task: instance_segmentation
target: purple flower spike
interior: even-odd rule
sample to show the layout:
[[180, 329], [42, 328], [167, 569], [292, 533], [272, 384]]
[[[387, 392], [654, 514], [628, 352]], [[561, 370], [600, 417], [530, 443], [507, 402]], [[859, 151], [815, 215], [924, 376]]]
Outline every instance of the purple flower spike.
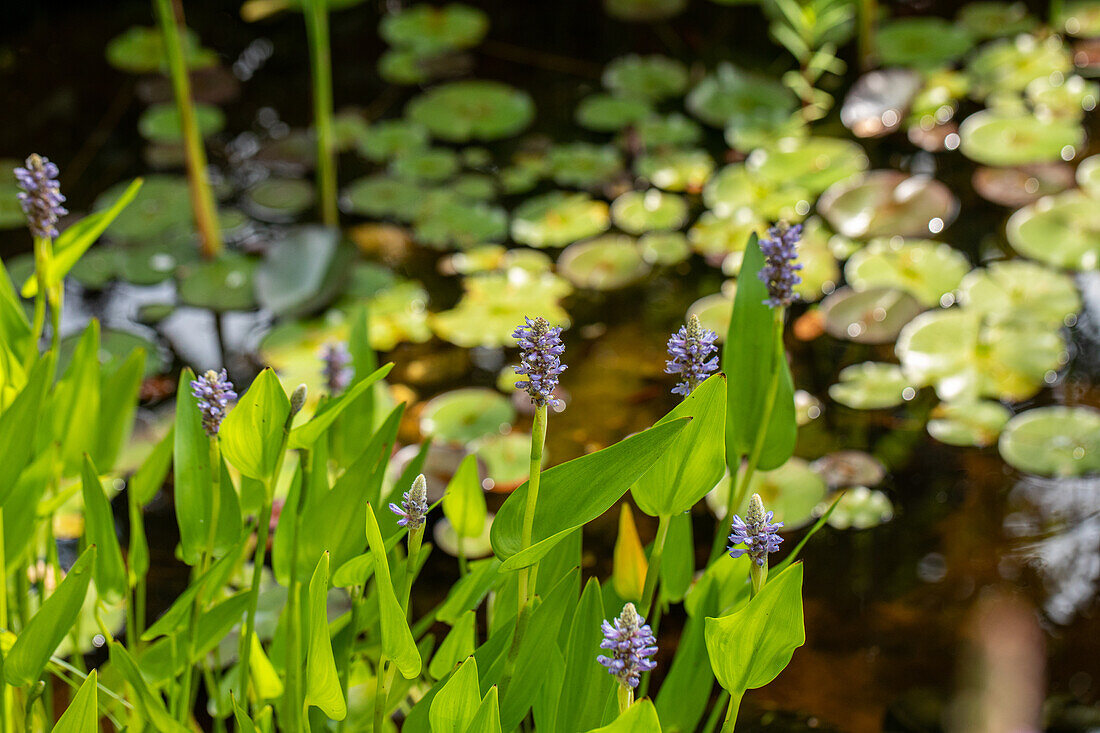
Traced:
[[346, 345], [342, 342], [330, 342], [321, 347], [320, 358], [323, 363], [322, 373], [325, 378], [330, 395], [335, 395], [345, 390], [350, 383], [354, 370], [349, 366], [352, 360], [351, 355]]
[[650, 658], [657, 653], [656, 641], [651, 628], [637, 612], [633, 603], [626, 603], [620, 616], [613, 620], [613, 624], [605, 620], [602, 624], [604, 639], [599, 646], [603, 649], [611, 651], [612, 656], [598, 656], [597, 661], [606, 668], [610, 674], [618, 679], [621, 685], [633, 688], [638, 686], [641, 673], [655, 669], [656, 663]]
[[802, 232], [802, 224], [788, 227], [785, 223], [781, 223], [768, 230], [769, 238], [760, 240], [759, 245], [766, 261], [758, 276], [768, 286], [769, 298], [763, 301], [771, 307], [786, 307], [798, 300], [799, 296], [793, 292], [793, 287], [803, 282], [797, 272], [802, 269], [802, 265], [794, 262], [798, 256], [797, 248]]
[[68, 213], [62, 205], [66, 198], [60, 193], [58, 179], [59, 168], [48, 159], [32, 153], [26, 160], [25, 167], [18, 167], [13, 170], [19, 186], [24, 191], [18, 194], [18, 199], [27, 218], [32, 235], [37, 238], [54, 238], [58, 236], [56, 225], [60, 217]]
[[399, 517], [397, 524], [410, 530], [418, 529], [424, 522], [428, 509], [426, 480], [423, 474], [419, 474], [415, 479], [409, 491], [403, 493], [401, 506], [390, 502], [389, 507], [391, 511]]
[[567, 367], [559, 362], [565, 348], [560, 337], [562, 327], [551, 327], [548, 321], [540, 317], [533, 319], [527, 317], [525, 326], [518, 327], [512, 334], [521, 350], [521, 364], [514, 367], [515, 374], [526, 376], [526, 380], [516, 381], [515, 388], [527, 391], [535, 405], [540, 407], [557, 402], [552, 396], [558, 384], [558, 377]]
[[217, 435], [221, 424], [227, 413], [229, 402], [237, 400], [237, 395], [233, 390], [233, 385], [228, 379], [226, 370], [222, 368], [220, 372], [210, 370], [190, 382], [192, 395], [198, 399], [198, 406], [202, 414], [202, 422], [204, 430], [208, 436], [213, 437]]
[[703, 381], [718, 369], [718, 357], [707, 358], [718, 349], [714, 342], [717, 337], [716, 333], [702, 327], [697, 316], [692, 314], [687, 325], [682, 327], [669, 338], [667, 348], [671, 358], [666, 362], [665, 373], [680, 375], [681, 381], [672, 389], [672, 393], [687, 396]]
[[[783, 526], [782, 522], [771, 522], [773, 512], [765, 510], [759, 494], [753, 494], [744, 520], [738, 515], [733, 515], [728, 551], [731, 557], [738, 558], [746, 553], [757, 566], [762, 567], [766, 564], [768, 554], [778, 551], [780, 543], [784, 540], [778, 534], [779, 529]], [[745, 545], [745, 549], [734, 547], [741, 544]]]

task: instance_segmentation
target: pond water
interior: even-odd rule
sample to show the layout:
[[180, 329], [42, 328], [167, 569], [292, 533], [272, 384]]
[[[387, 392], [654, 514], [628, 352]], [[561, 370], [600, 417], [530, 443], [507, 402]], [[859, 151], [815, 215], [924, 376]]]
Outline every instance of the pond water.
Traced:
[[[816, 727], [852, 731], [966, 730], [974, 711], [1044, 702], [1048, 730], [1100, 730], [1100, 606], [1100, 476], [1045, 477], [1027, 474], [1008, 466], [996, 449], [949, 446], [930, 437], [924, 425], [940, 400], [929, 386], [884, 409], [856, 410], [828, 397], [843, 368], [866, 361], [895, 362], [894, 339], [871, 345], [832, 337], [816, 305], [799, 305], [793, 310], [787, 341], [796, 387], [817, 398], [819, 415], [801, 428], [796, 455], [811, 461], [839, 450], [866, 451], [889, 469], [878, 486], [891, 507], [868, 529], [826, 527], [805, 547], [807, 643], [780, 678], [747, 698], [744, 730]], [[85, 212], [103, 189], [157, 167], [149, 158], [171, 150], [148, 149], [136, 130], [149, 101], [168, 99], [163, 81], [113, 70], [104, 59], [104, 45], [133, 25], [152, 24], [147, 2], [73, 3], [18, 8], [0, 50], [8, 108], [0, 134], [0, 156], [13, 159], [37, 150], [59, 163], [72, 210]], [[534, 151], [551, 141], [607, 143], [611, 135], [578, 128], [573, 115], [580, 100], [600, 90], [604, 64], [627, 53], [663, 54], [688, 64], [693, 83], [724, 61], [778, 77], [792, 62], [769, 38], [759, 9], [694, 0], [683, 14], [655, 23], [623, 23], [592, 2], [537, 3], [473, 2], [492, 19], [488, 36], [475, 50], [444, 61], [443, 77], [468, 75], [506, 82], [532, 95], [537, 114], [521, 140]], [[556, 463], [600, 447], [653, 423], [676, 404], [663, 370], [665, 341], [697, 299], [721, 292], [726, 279], [717, 259], [694, 256], [607, 292], [579, 286], [563, 303], [573, 324], [566, 336], [568, 407], [551, 419], [547, 453]], [[218, 98], [225, 129], [210, 139], [212, 163], [237, 188], [272, 171], [305, 179], [307, 166], [274, 146], [311, 123], [309, 73], [301, 16], [286, 12], [251, 25], [228, 3], [187, 3], [188, 23], [230, 73], [198, 83], [199, 93]], [[181, 308], [164, 320], [136, 321], [140, 305], [172, 303], [174, 287], [168, 280], [153, 286], [114, 282], [91, 291], [72, 281], [64, 329], [75, 334], [90, 314], [157, 343], [165, 375], [184, 363], [203, 368], [220, 363], [218, 336], [228, 349], [224, 360], [239, 383], [254, 374], [263, 357], [255, 351], [272, 319], [249, 308], [216, 321], [207, 311]], [[870, 168], [932, 175], [958, 197], [959, 216], [936, 234], [976, 265], [1006, 256], [1005, 221], [1013, 210], [979, 197], [971, 181], [977, 165], [956, 151], [923, 152], [902, 133], [860, 141]], [[401, 3], [370, 2], [332, 15], [336, 108], [355, 107], [370, 121], [397, 117], [420, 88], [382, 82], [375, 65], [387, 48], [376, 31], [380, 11]], [[412, 344], [399, 337], [380, 356], [396, 362], [395, 379], [414, 400], [401, 439], [414, 442], [425, 400], [448, 390], [473, 385], [492, 388], [513, 354], [497, 348], [468, 349], [435, 338]], [[1052, 404], [1100, 406], [1100, 278], [1094, 265], [1072, 275], [1083, 305], [1063, 329], [1068, 356], [1041, 390], [1007, 402], [1014, 413]], [[453, 308], [462, 294], [461, 279], [440, 270], [443, 252], [413, 245], [390, 230], [359, 233], [374, 262], [424, 286], [433, 314]], [[174, 523], [162, 513], [159, 578], [153, 613], [187, 582], [172, 556]], [[617, 511], [586, 528], [586, 573], [610, 572]], [[262, 251], [287, 225], [268, 215], [237, 239], [240, 249]], [[739, 160], [716, 128], [706, 128], [700, 146], [721, 166]], [[153, 426], [172, 381], [149, 377], [143, 420]], [[692, 517], [701, 564], [714, 529], [714, 515], [698, 505]], [[953, 3], [890, 3], [893, 15], [952, 15]], [[349, 152], [340, 158], [341, 187], [379, 168]], [[7, 263], [28, 249], [24, 231], [0, 231], [0, 253]], [[842, 54], [850, 69], [828, 89], [840, 101], [858, 77], [853, 43]], [[834, 111], [814, 126], [814, 134], [853, 139]], [[1075, 161], [1097, 152], [1098, 116], [1090, 111], [1081, 122], [1091, 134]], [[634, 184], [617, 175], [594, 194], [608, 199]], [[513, 153], [514, 140], [484, 146], [500, 161]], [[653, 538], [656, 522], [636, 512], [643, 541]], [[450, 584], [454, 567], [440, 563], [428, 576]], [[691, 221], [705, 208], [697, 191], [687, 195]], [[982, 107], [963, 98], [956, 122]], [[661, 630], [672, 635], [684, 620], [673, 613]], [[510, 211], [532, 194], [504, 196]], [[311, 221], [308, 205], [289, 220]], [[520, 415], [514, 427], [525, 432], [530, 418]], [[360, 224], [367, 219], [350, 213], [344, 222]]]

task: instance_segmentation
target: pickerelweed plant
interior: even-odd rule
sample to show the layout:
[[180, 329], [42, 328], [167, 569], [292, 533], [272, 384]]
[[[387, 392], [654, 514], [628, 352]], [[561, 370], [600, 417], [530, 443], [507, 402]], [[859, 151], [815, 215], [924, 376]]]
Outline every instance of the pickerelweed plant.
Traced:
[[[730, 732], [745, 692], [774, 679], [804, 639], [798, 547], [769, 571], [769, 556], [780, 549], [780, 527], [755, 494], [743, 511], [740, 496], [756, 468], [778, 465], [790, 455], [795, 427], [793, 400], [782, 344], [784, 308], [792, 302], [798, 227], [777, 227], [763, 243], [750, 240], [721, 361], [715, 335], [693, 317], [670, 337], [666, 369], [680, 402], [651, 428], [564, 464], [543, 467], [549, 409], [562, 410], [563, 327], [534, 314], [512, 333], [519, 355], [516, 385], [533, 407], [528, 478], [489, 516], [477, 458], [467, 454], [445, 484], [427, 465], [429, 442], [399, 465], [392, 458], [406, 405], [388, 406], [377, 389], [393, 367], [376, 365], [365, 311], [354, 317], [347, 343], [329, 344], [318, 361], [329, 388], [311, 403], [304, 384], [288, 395], [274, 370], [263, 369], [246, 387], [226, 370], [180, 371], [173, 425], [125, 481], [114, 468], [131, 431], [145, 360], [140, 349], [121, 361], [101, 363], [98, 324], [90, 323], [59, 376], [58, 317], [64, 275], [142, 185], [136, 181], [114, 205], [57, 231], [63, 211], [56, 167], [34, 155], [18, 174], [39, 265], [23, 292], [38, 299], [30, 319], [6, 279], [0, 277], [0, 452], [0, 510], [2, 730], [20, 731], [161, 730], [346, 731], [695, 730], [708, 714], [711, 730], [723, 712]], [[143, 514], [168, 482], [180, 538], [175, 555], [190, 568], [187, 586], [154, 620], [146, 617], [150, 556]], [[639, 510], [657, 519], [657, 534], [647, 553], [628, 509], [624, 511], [611, 581], [591, 576], [581, 588], [583, 530], [629, 493]], [[689, 513], [728, 469], [740, 476], [729, 504], [732, 521], [716, 530], [731, 546], [697, 569]], [[457, 581], [435, 605], [416, 587], [446, 524], [458, 543]], [[71, 565], [60, 561], [51, 515], [77, 493], [84, 506], [82, 550]], [[661, 642], [661, 621], [679, 603], [688, 613], [679, 644]], [[112, 520], [111, 497], [122, 490], [127, 506], [130, 539], [124, 549]], [[464, 548], [487, 534], [493, 556], [469, 561]], [[50, 345], [41, 345], [45, 309], [54, 314]], [[89, 669], [92, 634], [107, 652]], [[715, 696], [707, 662], [723, 691]]]

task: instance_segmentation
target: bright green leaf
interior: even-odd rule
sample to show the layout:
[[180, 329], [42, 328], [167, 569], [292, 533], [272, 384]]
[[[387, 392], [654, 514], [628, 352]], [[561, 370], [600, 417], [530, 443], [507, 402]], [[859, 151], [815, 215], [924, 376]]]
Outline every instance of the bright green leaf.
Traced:
[[462, 461], [447, 487], [443, 497], [442, 506], [444, 514], [451, 523], [459, 537], [474, 538], [480, 536], [483, 530], [487, 514], [486, 502], [479, 478], [477, 457], [470, 453]]
[[594, 578], [589, 578], [572, 619], [568, 641], [565, 648], [565, 679], [569, 682], [563, 686], [557, 712], [558, 729], [565, 733], [574, 733], [599, 725], [605, 703], [615, 681], [600, 664], [594, 664], [593, 650], [598, 649], [603, 637], [600, 625], [605, 619], [603, 602], [598, 581]]
[[333, 720], [342, 720], [348, 713], [333, 655], [327, 617], [327, 595], [329, 583], [329, 553], [321, 554], [309, 584], [309, 640], [306, 667], [306, 685], [305, 704], [318, 707]]
[[292, 449], [308, 449], [323, 435], [344, 410], [354, 402], [374, 384], [385, 377], [393, 367], [393, 363], [388, 363], [355, 384], [352, 388], [336, 399], [326, 404], [325, 409], [317, 414], [308, 422], [291, 431], [288, 447]]
[[99, 733], [99, 721], [97, 696], [98, 680], [97, 670], [93, 669], [81, 685], [68, 707], [59, 719], [53, 729], [53, 733]]
[[110, 605], [124, 598], [128, 587], [126, 570], [114, 524], [110, 503], [91, 458], [85, 455], [82, 473], [82, 489], [85, 512], [86, 534], [87, 542], [97, 548], [94, 577], [97, 593]]
[[471, 610], [463, 614], [444, 639], [430, 661], [429, 666], [429, 673], [433, 679], [441, 679], [451, 672], [455, 666], [474, 652], [476, 641], [476, 613]]
[[470, 658], [460, 666], [456, 672], [448, 679], [431, 703], [429, 714], [429, 719], [432, 733], [464, 733], [474, 718], [481, 704], [478, 669], [476, 659]]
[[174, 430], [170, 429], [166, 435], [161, 439], [127, 483], [127, 491], [133, 492], [135, 504], [144, 507], [153, 499], [164, 483], [171, 465], [174, 446]]
[[466, 729], [466, 733], [501, 733], [501, 728], [498, 695], [498, 688], [494, 685], [487, 692], [469, 725]]
[[268, 367], [260, 373], [224, 419], [219, 432], [219, 440], [222, 452], [226, 459], [243, 474], [252, 478], [267, 481], [277, 469], [282, 448], [283, 434], [290, 409], [290, 402], [273, 370]]
[[52, 379], [54, 359], [52, 354], [37, 361], [22, 390], [12, 403], [0, 415], [0, 456], [4, 456], [0, 463], [0, 505], [5, 503], [24, 469], [31, 460], [34, 440], [28, 438], [36, 434], [46, 392]]
[[661, 727], [654, 704], [648, 699], [643, 699], [634, 703], [613, 722], [597, 729], [593, 729], [590, 733], [661, 733]]
[[385, 552], [385, 548], [372, 506], [368, 504], [366, 508], [366, 532], [368, 543], [375, 566], [376, 588], [379, 601], [382, 647], [384, 655], [392, 661], [406, 679], [413, 679], [421, 673], [422, 661], [407, 622], [406, 616], [397, 599], [392, 580]]

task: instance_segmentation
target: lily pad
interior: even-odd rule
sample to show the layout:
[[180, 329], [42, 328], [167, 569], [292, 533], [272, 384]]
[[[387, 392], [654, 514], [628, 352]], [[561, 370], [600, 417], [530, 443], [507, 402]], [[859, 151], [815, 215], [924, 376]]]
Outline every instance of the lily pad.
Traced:
[[961, 152], [972, 160], [986, 165], [1011, 166], [1073, 158], [1084, 142], [1084, 131], [1076, 120], [1041, 117], [1030, 114], [1002, 113], [984, 109], [968, 117], [960, 126]]
[[70, 272], [70, 276], [87, 288], [94, 290], [101, 289], [109, 282], [118, 276], [118, 265], [117, 250], [108, 246], [98, 246], [90, 249], [79, 259]]
[[[139, 133], [147, 140], [162, 143], [182, 143], [182, 129], [180, 116], [174, 103], [152, 105], [143, 112], [138, 122]], [[205, 138], [217, 134], [225, 127], [225, 114], [215, 106], [200, 103], [194, 105], [195, 119], [200, 135]]]
[[656, 101], [680, 96], [686, 90], [688, 82], [688, 72], [686, 66], [679, 61], [660, 55], [643, 56], [632, 54], [614, 59], [606, 67], [602, 76], [602, 84], [617, 95]]
[[581, 101], [576, 110], [575, 117], [577, 123], [584, 128], [600, 132], [614, 132], [634, 124], [647, 117], [653, 112], [649, 102], [641, 99], [620, 97], [607, 94], [599, 93], [587, 97]]
[[988, 320], [1011, 320], [1034, 319], [1054, 329], [1066, 324], [1081, 310], [1082, 303], [1073, 279], [1066, 274], [1037, 263], [1024, 260], [993, 262], [986, 267], [973, 270], [963, 278], [958, 290], [958, 300], [964, 308], [980, 313]]
[[1032, 30], [1037, 24], [1037, 20], [1029, 14], [1025, 2], [999, 2], [994, 0], [968, 3], [960, 9], [955, 20], [974, 37], [985, 39], [1006, 36], [1012, 36]]
[[424, 148], [409, 151], [395, 156], [390, 163], [389, 170], [395, 177], [416, 182], [441, 182], [453, 176], [459, 169], [458, 155], [452, 150], [445, 148]]
[[497, 185], [495, 180], [489, 175], [478, 173], [466, 173], [455, 178], [448, 184], [448, 188], [459, 197], [474, 201], [489, 202], [497, 197]]
[[933, 410], [926, 429], [933, 438], [942, 443], [958, 446], [986, 447], [994, 444], [1011, 416], [1011, 412], [997, 401], [962, 401], [964, 402], [941, 403]]
[[[152, 175], [147, 177], [134, 199], [118, 216], [106, 230], [107, 236], [120, 241], [133, 242], [149, 241], [164, 236], [169, 230], [193, 226], [188, 184], [185, 178], [166, 175]], [[109, 188], [97, 198], [93, 208], [97, 210], [103, 209], [114, 203], [128, 184], [123, 182]]]
[[1080, 121], [1086, 113], [1095, 110], [1100, 94], [1100, 85], [1076, 75], [1065, 77], [1057, 74], [1047, 77], [1041, 77], [1030, 82], [1026, 89], [1026, 96], [1034, 108], [1037, 116], [1045, 118], [1057, 118]]
[[527, 480], [530, 468], [531, 435], [513, 431], [506, 434], [490, 435], [476, 441], [470, 445], [470, 449], [485, 465], [486, 480], [482, 483], [492, 491], [507, 492], [513, 490]]
[[685, 147], [695, 145], [702, 139], [703, 133], [702, 127], [696, 122], [678, 111], [665, 115], [653, 114], [637, 122], [629, 132], [622, 135], [620, 143], [623, 147], [630, 148], [632, 139], [642, 148], [647, 149], [662, 147]]
[[1033, 204], [1019, 210], [1010, 217], [1006, 230], [1008, 241], [1016, 251], [1023, 255], [1056, 267], [1080, 270], [1100, 270], [1100, 208], [1095, 200], [1076, 190], [1054, 196], [1046, 197]]
[[796, 110], [798, 101], [792, 92], [778, 81], [742, 70], [728, 63], [723, 63], [711, 74], [706, 77], [688, 94], [685, 102], [688, 110], [704, 123], [721, 128], [749, 126], [780, 122]]
[[430, 134], [427, 127], [404, 119], [378, 121], [370, 125], [357, 141], [357, 148], [363, 156], [375, 162], [383, 162], [400, 154], [429, 147]]
[[688, 205], [682, 197], [655, 189], [644, 191], [629, 191], [617, 197], [610, 207], [611, 218], [617, 227], [631, 234], [640, 234], [651, 231], [674, 230], [682, 228], [686, 221], [688, 212]]
[[549, 150], [547, 157], [550, 177], [560, 186], [584, 188], [592, 188], [606, 183], [622, 171], [623, 163], [618, 151], [612, 146], [579, 142], [556, 145]]
[[376, 174], [355, 180], [344, 190], [341, 201], [343, 209], [349, 212], [373, 218], [391, 218], [401, 221], [412, 221], [419, 210], [424, 193], [423, 187], [411, 181], [399, 179], [383, 174]]
[[[110, 65], [123, 71], [139, 74], [167, 71], [167, 56], [164, 49], [163, 38], [158, 28], [136, 26], [128, 29], [107, 43], [106, 58]], [[198, 69], [212, 66], [217, 63], [217, 55], [211, 49], [201, 48], [197, 34], [191, 29], [186, 29], [183, 35], [183, 47], [185, 59], [189, 69]]]
[[841, 122], [858, 137], [864, 138], [885, 136], [899, 128], [911, 104], [923, 84], [922, 77], [914, 71], [903, 69], [884, 69], [866, 73], [859, 78], [845, 97], [840, 113]]
[[852, 141], [836, 138], [812, 137], [785, 137], [772, 146], [753, 151], [746, 160], [745, 167], [749, 173], [776, 188], [794, 188], [808, 191], [810, 195], [818, 195], [835, 183], [868, 169], [868, 159], [860, 146]]
[[803, 266], [799, 273], [802, 282], [794, 287], [794, 291], [803, 302], [814, 302], [834, 291], [841, 275], [840, 267], [830, 247], [830, 235], [818, 217], [814, 216], [805, 223], [802, 238], [797, 248], [797, 262]]
[[1024, 34], [1020, 34], [1011, 39], [1001, 39], [985, 45], [968, 61], [967, 70], [973, 82], [972, 93], [980, 100], [995, 92], [1022, 92], [1032, 80], [1055, 73], [1068, 74], [1073, 67], [1069, 52], [1065, 49], [1060, 38], [1053, 35], [1045, 38]]
[[635, 170], [638, 175], [647, 179], [655, 186], [664, 190], [677, 192], [684, 191], [695, 193], [700, 192], [714, 170], [715, 164], [709, 153], [701, 149], [686, 148], [682, 149], [671, 148], [656, 151], [642, 155], [635, 161]]
[[1044, 196], [1060, 193], [1074, 185], [1074, 175], [1072, 167], [1060, 161], [1055, 163], [1042, 163], [1016, 167], [978, 167], [972, 178], [972, 185], [979, 194], [988, 201], [1007, 207], [1017, 208], [1033, 202]]
[[840, 450], [818, 458], [809, 466], [820, 475], [830, 488], [843, 488], [857, 485], [871, 487], [877, 486], [885, 479], [887, 472], [885, 466], [875, 457], [863, 451], [855, 450]]
[[285, 237], [275, 243], [267, 250], [254, 278], [256, 299], [261, 307], [278, 315], [300, 314], [318, 308], [336, 296], [335, 283], [344, 275], [351, 247], [341, 247], [339, 232], [319, 226], [303, 226], [289, 231]]
[[596, 235], [607, 229], [609, 225], [609, 207], [605, 202], [592, 199], [588, 194], [553, 191], [527, 200], [514, 210], [511, 226], [511, 236], [516, 242], [538, 248], [559, 247], [575, 241]]
[[1089, 407], [1050, 406], [1029, 410], [1012, 418], [1001, 435], [998, 445], [1002, 458], [1017, 470], [1039, 475], [1065, 477], [1088, 475], [1100, 472], [1100, 411]]
[[649, 272], [649, 266], [643, 258], [635, 240], [630, 236], [610, 234], [570, 245], [563, 250], [557, 261], [558, 272], [577, 287], [602, 291], [619, 289], [639, 281]]
[[1078, 166], [1075, 175], [1075, 180], [1084, 193], [1094, 199], [1100, 199], [1100, 155], [1094, 155], [1083, 160]]
[[[860, 530], [873, 528], [890, 521], [894, 515], [894, 509], [889, 499], [883, 492], [862, 486], [857, 486], [847, 490], [841, 498], [827, 521], [830, 526], [837, 529], [853, 529]], [[819, 509], [822, 513], [828, 508], [824, 503]]]
[[893, 343], [903, 327], [924, 309], [920, 302], [908, 292], [890, 287], [878, 287], [857, 291], [849, 287], [844, 287], [827, 296], [821, 306], [826, 331], [836, 338], [870, 344]]
[[292, 221], [312, 206], [315, 200], [314, 189], [310, 182], [299, 179], [289, 179], [269, 178], [254, 185], [245, 193], [243, 205], [255, 218], [272, 223], [286, 223]]
[[875, 362], [864, 362], [844, 368], [839, 375], [840, 382], [829, 387], [829, 396], [835, 401], [851, 408], [860, 410], [892, 408], [914, 397], [916, 392], [899, 365]]
[[180, 300], [183, 304], [220, 312], [249, 310], [255, 307], [256, 301], [253, 293], [256, 259], [235, 253], [224, 253], [216, 259], [191, 263], [180, 267], [178, 274], [178, 288]]
[[752, 212], [742, 211], [730, 217], [720, 217], [710, 210], [700, 216], [688, 231], [688, 238], [693, 250], [707, 257], [724, 257], [729, 254], [743, 252], [752, 233], [763, 234], [766, 230], [766, 225], [755, 217]]
[[931, 69], [952, 63], [971, 49], [973, 42], [969, 33], [961, 26], [940, 18], [930, 16], [900, 19], [885, 23], [876, 31], [875, 42], [879, 58], [883, 65], [925, 69]]
[[922, 175], [909, 176], [899, 171], [877, 170], [861, 176], [834, 184], [820, 198], [817, 208], [834, 230], [847, 237], [862, 239], [883, 236], [919, 237], [938, 233], [953, 221], [958, 212], [958, 200], [943, 183]]
[[548, 272], [533, 272], [519, 268], [511, 268], [506, 271], [475, 275], [463, 279], [464, 294], [455, 307], [450, 310], [431, 315], [429, 320], [433, 331], [443, 340], [465, 348], [483, 347], [488, 348], [512, 347], [515, 342], [511, 335], [517, 324], [522, 323], [525, 316], [538, 313], [555, 325], [568, 326], [570, 322], [568, 314], [560, 305], [560, 300], [572, 292], [572, 286], [563, 278]]
[[417, 51], [403, 48], [391, 48], [382, 53], [378, 58], [377, 67], [379, 77], [390, 84], [412, 86], [428, 83], [433, 77], [432, 66], [439, 57], [433, 56], [427, 56]]
[[[768, 510], [774, 512], [774, 520], [784, 524], [784, 531], [793, 530], [809, 523], [813, 518], [814, 509], [825, 497], [827, 488], [823, 479], [801, 458], [793, 457], [777, 469], [756, 472], [750, 482], [746, 497], [736, 513], [743, 517], [748, 509], [749, 497], [753, 494], [759, 494]], [[720, 520], [727, 516], [726, 502], [729, 490], [729, 474], [706, 496], [707, 505]]]
[[726, 218], [748, 219], [757, 217], [769, 220], [799, 221], [808, 212], [813, 195], [809, 189], [770, 179], [749, 168], [746, 163], [734, 163], [724, 167], [708, 181], [703, 191], [703, 201], [715, 215]]
[[459, 199], [447, 199], [437, 206], [424, 206], [414, 222], [415, 239], [422, 244], [439, 248], [451, 247], [468, 248], [480, 244], [502, 241], [507, 235], [508, 230], [507, 213], [499, 207], [479, 202], [470, 202]]
[[855, 290], [888, 287], [904, 290], [915, 296], [925, 306], [932, 307], [939, 304], [950, 305], [952, 300], [949, 296], [971, 269], [965, 255], [946, 244], [927, 240], [905, 240], [899, 237], [887, 239], [874, 239], [866, 247], [854, 253], [845, 265], [845, 277]]
[[489, 18], [483, 11], [463, 4], [453, 3], [439, 7], [427, 4], [416, 4], [384, 16], [379, 24], [379, 34], [391, 45], [424, 54], [432, 54], [459, 49], [471, 48], [481, 42], [489, 29]]
[[686, 236], [679, 232], [651, 232], [642, 236], [638, 242], [639, 251], [646, 262], [652, 265], [673, 265], [686, 261], [690, 256], [691, 250]]
[[420, 433], [437, 441], [463, 446], [478, 438], [502, 433], [516, 417], [515, 411], [510, 401], [495, 390], [483, 388], [465, 388], [447, 392], [428, 401], [420, 414]]
[[407, 118], [427, 128], [433, 136], [449, 142], [486, 141], [510, 137], [520, 132], [530, 124], [534, 117], [534, 103], [528, 94], [503, 83], [483, 80], [462, 80], [435, 87], [410, 101], [406, 109]]
[[122, 279], [129, 283], [137, 285], [154, 285], [165, 281], [172, 277], [180, 265], [196, 261], [199, 256], [196, 244], [188, 239], [178, 239], [155, 243], [120, 246], [116, 253], [118, 272]]
[[1069, 0], [1059, 6], [1061, 11], [1052, 20], [1052, 24], [1064, 31], [1067, 35], [1085, 38], [1092, 38], [1100, 36], [1100, 3], [1095, 0]]
[[390, 351], [399, 343], [423, 343], [431, 340], [431, 330], [428, 323], [427, 305], [429, 298], [427, 291], [417, 282], [403, 281], [386, 288], [370, 297], [366, 304], [369, 315], [369, 338], [372, 348], [381, 351]]

